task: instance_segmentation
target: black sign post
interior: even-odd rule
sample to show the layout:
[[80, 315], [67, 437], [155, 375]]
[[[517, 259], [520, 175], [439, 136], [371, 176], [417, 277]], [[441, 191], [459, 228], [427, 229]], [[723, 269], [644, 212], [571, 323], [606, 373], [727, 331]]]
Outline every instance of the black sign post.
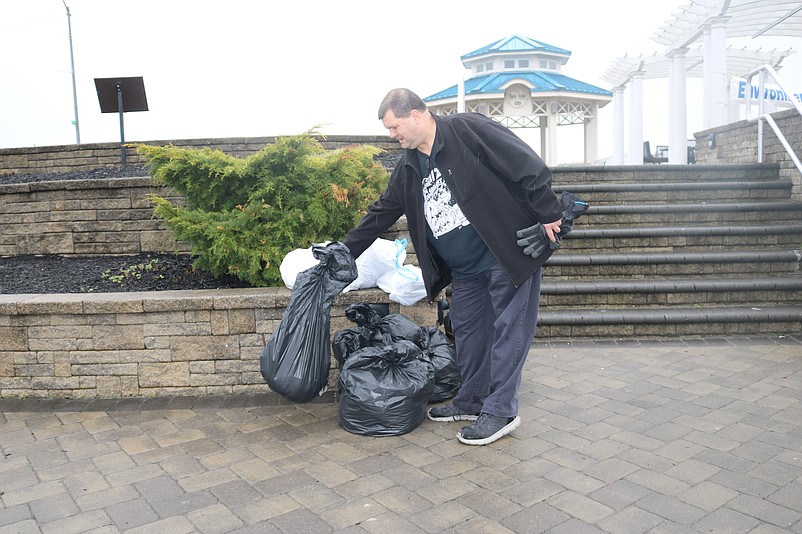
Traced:
[[121, 165], [126, 166], [126, 154], [123, 116], [125, 112], [148, 111], [148, 106], [142, 77], [128, 77], [124, 78], [98, 78], [94, 80], [102, 114], [117, 112], [119, 116], [121, 143]]

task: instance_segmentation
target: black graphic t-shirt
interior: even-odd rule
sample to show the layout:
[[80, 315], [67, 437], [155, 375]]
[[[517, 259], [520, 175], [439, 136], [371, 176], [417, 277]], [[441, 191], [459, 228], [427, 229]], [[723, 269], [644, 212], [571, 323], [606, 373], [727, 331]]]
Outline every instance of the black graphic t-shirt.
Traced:
[[424, 201], [424, 211], [428, 226], [428, 239], [452, 271], [452, 276], [456, 277], [472, 275], [483, 271], [497, 263], [495, 258], [463, 213], [453, 197], [447, 183], [433, 160], [419, 152]]

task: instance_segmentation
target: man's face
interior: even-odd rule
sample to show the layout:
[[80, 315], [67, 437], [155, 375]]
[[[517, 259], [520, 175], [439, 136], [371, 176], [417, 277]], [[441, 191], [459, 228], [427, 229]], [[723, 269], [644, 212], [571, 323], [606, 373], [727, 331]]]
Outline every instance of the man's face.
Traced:
[[420, 129], [418, 126], [420, 122], [420, 114], [414, 109], [409, 116], [404, 118], [400, 118], [396, 117], [393, 111], [389, 109], [382, 119], [383, 126], [388, 129], [390, 138], [397, 140], [402, 148], [409, 149], [415, 149], [422, 142]]

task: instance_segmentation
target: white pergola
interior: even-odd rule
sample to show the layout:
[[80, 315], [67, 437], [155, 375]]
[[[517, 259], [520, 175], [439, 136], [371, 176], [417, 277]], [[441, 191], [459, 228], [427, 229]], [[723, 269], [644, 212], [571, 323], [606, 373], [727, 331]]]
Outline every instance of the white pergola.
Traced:
[[686, 77], [700, 77], [704, 79], [703, 124], [707, 129], [729, 122], [728, 104], [729, 100], [728, 81], [730, 76], [744, 77], [754, 68], [767, 64], [777, 69], [784, 58], [795, 51], [765, 51], [727, 48], [727, 37], [749, 37], [755, 39], [763, 36], [802, 37], [802, 0], [691, 0], [690, 4], [681, 7], [682, 11], [658, 30], [651, 39], [666, 46], [666, 51], [660, 55], [619, 58], [601, 77], [613, 84], [614, 130], [613, 163], [624, 163], [624, 125], [623, 92], [628, 86], [630, 91], [630, 144], [628, 164], [643, 164], [643, 111], [642, 80], [648, 78], [669, 77], [669, 163], [687, 164]]

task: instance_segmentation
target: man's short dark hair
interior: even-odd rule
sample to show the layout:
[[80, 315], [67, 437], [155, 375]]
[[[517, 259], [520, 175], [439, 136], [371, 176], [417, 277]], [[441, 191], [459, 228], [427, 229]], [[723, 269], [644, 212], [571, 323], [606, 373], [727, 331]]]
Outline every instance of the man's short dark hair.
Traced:
[[399, 118], [404, 118], [408, 117], [413, 109], [422, 112], [427, 111], [427, 106], [420, 97], [410, 90], [405, 88], [397, 88], [390, 91], [383, 100], [379, 108], [378, 117], [381, 121], [388, 111], [392, 111], [395, 116]]

